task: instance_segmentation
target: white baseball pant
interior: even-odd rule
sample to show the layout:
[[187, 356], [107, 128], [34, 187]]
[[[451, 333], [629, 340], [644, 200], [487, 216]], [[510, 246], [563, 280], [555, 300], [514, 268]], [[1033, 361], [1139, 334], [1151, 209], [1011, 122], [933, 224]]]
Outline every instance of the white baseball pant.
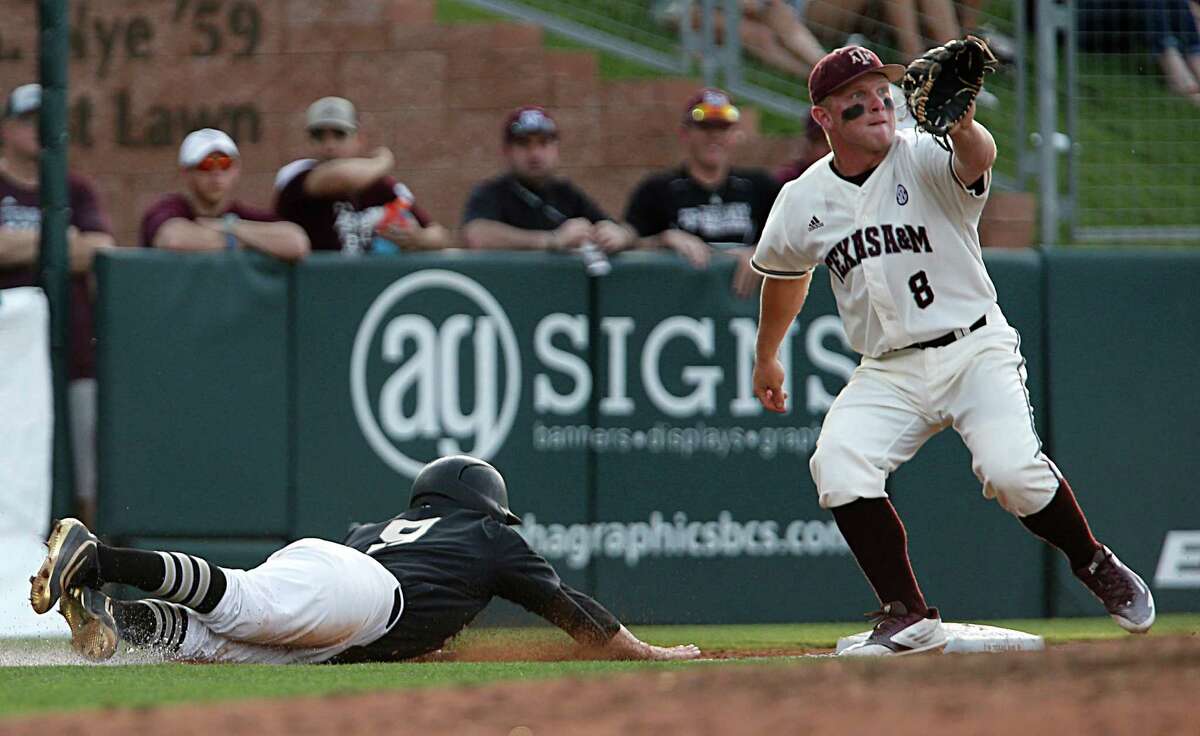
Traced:
[[180, 648], [173, 658], [196, 661], [277, 664], [323, 662], [354, 646], [365, 645], [383, 636], [399, 617], [403, 606], [398, 581], [376, 559], [351, 548], [322, 539], [302, 539], [277, 551], [261, 565], [251, 570], [224, 569], [228, 590], [211, 613], [204, 614], [188, 609], [188, 630]]
[[927, 440], [948, 426], [953, 426], [971, 452], [974, 472], [983, 486], [984, 497], [996, 499], [1005, 509], [1021, 518], [1040, 511], [1051, 501], [1060, 483], [1060, 473], [1041, 449], [1026, 385], [1025, 361], [1019, 350], [1020, 339], [996, 305], [989, 313], [986, 325], [948, 345], [936, 348], [898, 350], [876, 358], [864, 358], [828, 411], [810, 465], [822, 508], [835, 508], [862, 498], [886, 498], [885, 481], [889, 474], [912, 457]]

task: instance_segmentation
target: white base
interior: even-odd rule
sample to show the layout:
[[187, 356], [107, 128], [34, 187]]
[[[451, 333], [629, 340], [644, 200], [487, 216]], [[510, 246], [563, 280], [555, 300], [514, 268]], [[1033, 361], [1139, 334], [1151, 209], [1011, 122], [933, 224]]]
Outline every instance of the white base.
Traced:
[[[949, 640], [944, 652], [948, 653], [963, 652], [1037, 651], [1045, 650], [1045, 642], [1041, 636], [1004, 628], [973, 624], [943, 623]], [[845, 648], [869, 638], [870, 630], [838, 639], [836, 651], [839, 655]]]

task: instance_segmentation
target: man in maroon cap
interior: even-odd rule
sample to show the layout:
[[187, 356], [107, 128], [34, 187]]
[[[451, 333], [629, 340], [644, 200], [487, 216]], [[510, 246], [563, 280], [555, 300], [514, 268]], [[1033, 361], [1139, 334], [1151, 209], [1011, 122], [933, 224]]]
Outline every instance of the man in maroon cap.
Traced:
[[732, 156], [739, 134], [737, 127], [740, 114], [726, 93], [718, 89], [706, 88], [691, 96], [684, 108], [679, 134], [685, 159], [680, 166], [648, 176], [635, 189], [628, 202], [625, 217], [642, 238], [642, 247], [660, 247], [674, 250], [698, 268], [706, 267], [715, 243], [740, 259], [733, 286], [736, 295], [744, 298], [753, 294], [761, 279], [749, 266], [750, 256], [780, 187], [765, 170], [732, 167]]
[[882, 606], [869, 638], [842, 651], [849, 656], [901, 655], [943, 649], [949, 641], [938, 610], [926, 603], [909, 561], [906, 531], [886, 491], [887, 477], [941, 430], [953, 425], [972, 454], [972, 465], [986, 498], [994, 499], [1033, 533], [1064, 553], [1074, 571], [1123, 630], [1145, 633], [1155, 621], [1154, 598], [1142, 579], [1094, 537], [1066, 478], [1044, 453], [1034, 425], [1019, 337], [1007, 322], [982, 258], [977, 227], [987, 194], [997, 147], [990, 133], [974, 119], [974, 107], [950, 130], [948, 147], [917, 129], [898, 131], [890, 85], [902, 76], [904, 67], [883, 64], [871, 50], [856, 46], [838, 49], [821, 60], [810, 75], [811, 114], [827, 134], [833, 153], [783, 188], [752, 259], [754, 267], [764, 275], [754, 373], [754, 392], [766, 410], [785, 412], [784, 371], [776, 352], [804, 303], [815, 265], [825, 264], [849, 344], [863, 359], [826, 414], [810, 467], [822, 507], [829, 509]]
[[579, 188], [558, 173], [559, 153], [559, 128], [552, 116], [541, 106], [523, 106], [511, 112], [505, 119], [502, 129], [503, 153], [509, 168], [506, 173], [477, 185], [468, 199], [463, 216], [463, 237], [469, 247], [483, 249], [527, 249], [557, 251], [573, 250], [592, 244], [608, 254], [631, 247], [636, 238], [631, 228], [616, 222]]

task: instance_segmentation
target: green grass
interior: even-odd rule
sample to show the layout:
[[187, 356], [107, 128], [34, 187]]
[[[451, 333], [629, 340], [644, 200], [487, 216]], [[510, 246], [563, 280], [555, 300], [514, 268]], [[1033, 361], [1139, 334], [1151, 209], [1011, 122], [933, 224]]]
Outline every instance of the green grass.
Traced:
[[[662, 77], [663, 73], [655, 68], [606, 52], [597, 50], [558, 34], [546, 31], [544, 35], [544, 44], [547, 48], [591, 51], [597, 56], [600, 75], [605, 79], [645, 79]], [[456, 0], [440, 0], [437, 4], [437, 19], [439, 23], [447, 24], [460, 23], [478, 23], [504, 21], [509, 19]]]
[[101, 708], [139, 708], [186, 702], [209, 702], [241, 699], [339, 695], [393, 689], [444, 686], [468, 686], [506, 680], [547, 679], [568, 676], [597, 676], [648, 667], [668, 667], [676, 665], [586, 661], [582, 662], [534, 663], [371, 664], [338, 666], [200, 665], [172, 664], [116, 666], [80, 666], [12, 668], [0, 670], [0, 718], [40, 711], [61, 711]]
[[[635, 670], [711, 666], [726, 666], [729, 662], [657, 663], [576, 661], [572, 662], [480, 662], [320, 666], [212, 665], [148, 664], [117, 666], [68, 665], [0, 668], [0, 718], [37, 712], [105, 708], [139, 708], [186, 702], [335, 695], [397, 689], [478, 685], [497, 681], [606, 676]], [[740, 650], [832, 648], [839, 637], [866, 629], [864, 623], [831, 623], [823, 624], [727, 626], [635, 626], [636, 633], [644, 639], [663, 645], [693, 642], [708, 650]], [[1107, 618], [1002, 621], [991, 623], [1043, 635], [1052, 643], [1125, 637]], [[467, 647], [473, 644], [514, 647], [566, 642], [564, 635], [550, 628], [483, 629], [466, 633], [455, 646]], [[1151, 636], [1194, 635], [1200, 631], [1200, 614], [1170, 614], [1161, 616]], [[69, 647], [65, 639], [40, 642], [2, 642], [6, 649], [17, 647], [34, 654], [65, 653]]]
[[469, 4], [452, 0], [438, 0], [436, 7], [436, 21], [441, 24], [468, 23], [481, 23], [506, 20], [501, 16], [481, 9]]
[[[547, 31], [544, 35], [544, 46], [555, 49], [591, 51], [597, 56], [599, 75], [606, 80], [653, 79], [667, 76], [657, 69], [617, 55], [595, 49], [558, 34]], [[507, 19], [456, 0], [439, 0], [437, 7], [437, 18], [439, 23], [473, 23], [503, 21]], [[802, 121], [759, 108], [760, 131], [767, 135], [796, 135], [803, 132], [804, 126]], [[538, 6], [545, 10], [554, 8]], [[539, 3], [527, 3], [535, 7]]]

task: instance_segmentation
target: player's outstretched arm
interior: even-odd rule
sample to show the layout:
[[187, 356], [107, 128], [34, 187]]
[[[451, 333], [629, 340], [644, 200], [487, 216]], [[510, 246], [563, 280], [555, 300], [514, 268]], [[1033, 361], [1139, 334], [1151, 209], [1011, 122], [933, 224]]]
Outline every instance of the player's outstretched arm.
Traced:
[[992, 168], [997, 155], [997, 147], [991, 134], [984, 126], [974, 120], [975, 104], [971, 104], [963, 118], [950, 132], [949, 136], [953, 144], [954, 158], [954, 170], [960, 181], [968, 185], [976, 181]]
[[607, 659], [672, 660], [694, 659], [700, 655], [699, 649], [692, 645], [672, 647], [657, 647], [641, 641], [630, 632], [598, 601], [562, 582], [550, 564], [530, 548], [521, 536], [510, 527], [503, 527], [490, 558], [496, 569], [496, 594], [521, 605], [564, 631], [578, 643], [588, 655]]
[[599, 652], [607, 658], [633, 660], [678, 661], [696, 659], [701, 655], [700, 649], [692, 644], [681, 645], [670, 647], [661, 647], [642, 642], [623, 625], [607, 644], [599, 648]]

